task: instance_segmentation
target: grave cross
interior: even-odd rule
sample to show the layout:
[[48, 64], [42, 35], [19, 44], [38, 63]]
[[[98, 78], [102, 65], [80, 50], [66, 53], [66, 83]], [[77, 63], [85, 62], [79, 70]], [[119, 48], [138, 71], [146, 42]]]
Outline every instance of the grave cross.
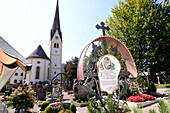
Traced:
[[104, 37], [105, 35], [105, 30], [109, 31], [110, 29], [107, 25], [105, 28], [105, 23], [103, 22], [99, 23], [101, 24], [101, 26], [97, 24], [96, 27], [98, 29], [102, 29], [103, 35]]
[[[110, 29], [107, 25], [105, 28], [105, 23], [103, 22], [99, 23], [101, 24], [101, 26], [97, 24], [96, 27], [98, 29], [102, 29], [103, 35], [104, 37], [105, 35], [105, 30], [109, 31]], [[107, 44], [105, 39], [103, 39], [103, 42], [102, 42], [104, 46], [104, 55], [108, 54], [107, 48], [106, 45]]]

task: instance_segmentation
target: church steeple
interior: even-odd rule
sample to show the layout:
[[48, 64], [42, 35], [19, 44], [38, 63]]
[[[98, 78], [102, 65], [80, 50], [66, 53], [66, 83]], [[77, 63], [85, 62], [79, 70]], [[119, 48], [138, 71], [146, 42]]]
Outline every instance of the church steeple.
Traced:
[[51, 31], [51, 40], [53, 38], [56, 32], [58, 32], [59, 36], [61, 39], [62, 42], [62, 34], [60, 29], [60, 25], [59, 12], [58, 0], [57, 1], [56, 10], [54, 19]]

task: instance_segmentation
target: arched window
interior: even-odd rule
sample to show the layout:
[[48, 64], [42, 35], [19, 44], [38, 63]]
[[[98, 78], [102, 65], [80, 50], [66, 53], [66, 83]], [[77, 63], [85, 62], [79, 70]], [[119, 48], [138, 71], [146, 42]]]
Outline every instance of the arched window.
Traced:
[[15, 73], [15, 76], [19, 75], [17, 74], [19, 73]]
[[15, 78], [14, 83], [17, 83], [17, 79], [16, 80]]
[[36, 74], [35, 79], [39, 79], [40, 77], [40, 67], [38, 65], [36, 68]]
[[21, 73], [21, 76], [23, 76], [23, 73]]
[[57, 42], [57, 48], [59, 48], [59, 44]]
[[54, 42], [54, 48], [58, 47], [57, 46], [56, 42], [55, 44]]

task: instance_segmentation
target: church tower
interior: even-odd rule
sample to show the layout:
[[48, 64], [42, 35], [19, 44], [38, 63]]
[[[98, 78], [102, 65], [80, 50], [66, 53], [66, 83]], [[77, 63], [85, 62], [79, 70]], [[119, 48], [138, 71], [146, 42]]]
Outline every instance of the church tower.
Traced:
[[50, 75], [49, 79], [51, 79], [55, 77], [58, 73], [61, 73], [62, 63], [62, 34], [60, 29], [60, 25], [59, 12], [58, 0], [57, 1], [56, 10], [54, 19], [51, 31], [50, 47], [50, 61], [51, 59], [50, 68]]

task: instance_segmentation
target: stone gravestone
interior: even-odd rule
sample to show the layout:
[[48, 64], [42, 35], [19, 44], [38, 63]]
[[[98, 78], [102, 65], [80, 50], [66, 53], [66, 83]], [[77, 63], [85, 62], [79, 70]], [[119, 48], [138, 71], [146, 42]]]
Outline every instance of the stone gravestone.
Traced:
[[95, 84], [94, 85], [94, 81], [91, 81], [83, 85], [75, 84], [74, 89], [74, 95], [76, 99], [86, 99], [90, 97], [92, 97], [96, 95], [96, 93], [92, 91], [92, 87], [93, 88]]
[[119, 88], [119, 84], [118, 77], [121, 67], [119, 62], [116, 57], [115, 57], [112, 55], [107, 54], [107, 55], [102, 56], [97, 63], [97, 67], [98, 73], [99, 83], [100, 89], [102, 92], [106, 92], [110, 95], [112, 95], [113, 91], [117, 90]]
[[0, 103], [0, 113], [8, 113], [8, 110], [6, 104], [5, 106], [5, 102], [4, 104], [1, 100]]
[[58, 98], [60, 94], [60, 84], [55, 85], [54, 83], [53, 85], [52, 94], [53, 98]]
[[41, 87], [43, 88], [38, 88], [37, 96], [38, 100], [45, 100], [46, 98], [46, 92], [45, 88]]

